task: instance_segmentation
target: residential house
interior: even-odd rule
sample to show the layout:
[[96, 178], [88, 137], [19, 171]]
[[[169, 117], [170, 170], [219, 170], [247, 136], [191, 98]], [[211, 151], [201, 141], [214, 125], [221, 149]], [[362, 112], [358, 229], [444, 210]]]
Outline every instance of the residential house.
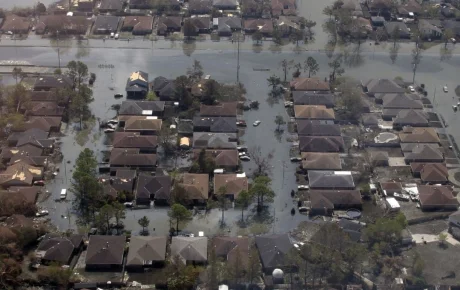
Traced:
[[162, 101], [170, 101], [175, 100], [176, 96], [176, 91], [175, 80], [171, 79], [167, 79], [163, 77], [156, 77], [151, 84], [151, 88], [160, 99]]
[[113, 148], [135, 148], [139, 149], [139, 153], [155, 153], [158, 145], [157, 136], [147, 135], [141, 135], [135, 132], [115, 132], [113, 139]]
[[218, 196], [225, 192], [225, 196], [232, 200], [236, 200], [240, 192], [244, 191], [242, 190], [248, 191], [248, 180], [245, 174], [216, 174], [214, 177], [214, 196]]
[[376, 167], [380, 166], [384, 167], [385, 166], [389, 166], [389, 156], [388, 152], [384, 151], [371, 151], [370, 155], [370, 159], [372, 166], [376, 166]]
[[309, 91], [321, 93], [329, 93], [330, 91], [330, 86], [328, 82], [323, 81], [318, 78], [312, 78], [295, 78], [290, 82], [290, 86], [292, 91]]
[[277, 29], [285, 36], [287, 37], [291, 35], [295, 32], [297, 31], [301, 31], [301, 25], [299, 21], [297, 16], [279, 16], [277, 20], [275, 20]]
[[250, 242], [248, 237], [244, 236], [233, 237], [227, 236], [215, 236], [212, 240], [211, 247], [213, 247], [215, 255], [220, 258], [224, 259], [228, 263], [244, 267], [248, 263], [249, 257]]
[[301, 152], [344, 152], [344, 142], [342, 137], [338, 136], [299, 136], [299, 147]]
[[223, 102], [216, 105], [207, 105], [201, 104], [200, 107], [200, 116], [203, 117], [236, 117], [237, 115], [237, 102]]
[[245, 19], [243, 24], [244, 30], [247, 33], [253, 33], [257, 31], [259, 31], [263, 36], [267, 36], [268, 37], [272, 36], [274, 29], [273, 23], [271, 19]]
[[55, 102], [59, 104], [63, 104], [67, 103], [68, 99], [69, 98], [65, 98], [62, 100], [60, 100], [54, 91], [27, 91], [27, 98], [29, 101], [36, 102]]
[[236, 149], [237, 147], [238, 138], [236, 133], [220, 133], [198, 132], [193, 132], [193, 148], [200, 149]]
[[438, 27], [434, 25], [428, 21], [424, 19], [419, 19], [418, 24], [418, 28], [420, 35], [423, 39], [431, 39], [431, 40], [435, 39], [439, 39], [441, 38], [443, 33], [441, 28]]
[[445, 17], [446, 18], [454, 18], [458, 12], [458, 9], [457, 9], [449, 3], [443, 3], [445, 4], [441, 5], [440, 10], [441, 15]]
[[159, 18], [157, 28], [157, 34], [160, 35], [166, 35], [172, 32], [178, 32], [181, 30], [182, 24], [182, 17], [180, 16], [164, 16]]
[[[358, 39], [366, 39], [373, 30], [373, 24], [376, 24], [370, 21], [372, 20], [362, 17], [355, 17], [357, 18], [353, 18], [351, 23], [350, 34], [353, 38]], [[348, 31], [344, 31], [345, 35]]]
[[[242, 22], [241, 18], [237, 17], [221, 17], [217, 18], [217, 31], [220, 37], [221, 36], [230, 36], [235, 32], [241, 31], [242, 27]], [[216, 19], [215, 17], [214, 20]]]
[[405, 91], [403, 88], [398, 85], [395, 81], [388, 79], [371, 79], [366, 82], [363, 82], [362, 85], [364, 90], [368, 95], [372, 97], [376, 95], [377, 94], [386, 93], [384, 94], [391, 93], [397, 94], [400, 93], [404, 93]]
[[154, 20], [152, 16], [125, 16], [122, 27], [121, 26], [121, 31], [128, 31], [132, 32], [133, 35], [142, 35], [151, 34], [153, 29], [153, 20]]
[[375, 16], [378, 15], [386, 17], [384, 18], [389, 18], [391, 14], [391, 12], [393, 8], [393, 2], [390, 0], [367, 0], [365, 3], [367, 6], [371, 15]]
[[6, 219], [6, 225], [10, 228], [32, 228], [34, 227], [34, 223], [33, 219], [20, 214], [13, 214]]
[[255, 243], [258, 250], [263, 270], [267, 274], [272, 274], [273, 270], [277, 268], [287, 271], [292, 267], [291, 263], [288, 257], [290, 253], [294, 248], [289, 236], [286, 232], [285, 234], [275, 234], [259, 235], [255, 237]]
[[120, 17], [116, 16], [106, 15], [98, 15], [93, 25], [93, 33], [96, 34], [105, 34], [116, 33], [117, 31], [120, 20]]
[[8, 164], [10, 165], [20, 161], [24, 162], [26, 164], [36, 167], [47, 167], [49, 159], [49, 157], [45, 156], [32, 156], [28, 155], [23, 151], [22, 151], [17, 154], [12, 155], [10, 159]]
[[444, 29], [448, 29], [452, 31], [456, 37], [459, 37], [460, 35], [460, 23], [459, 21], [451, 20], [446, 20], [442, 22], [442, 27], [443, 25]]
[[63, 116], [65, 108], [60, 106], [55, 102], [40, 102], [30, 101], [32, 102], [28, 102], [22, 107], [27, 109], [25, 113], [25, 114], [29, 116]]
[[164, 112], [165, 106], [165, 102], [161, 101], [123, 101], [120, 108], [118, 112], [119, 115], [138, 116], [155, 116], [162, 117]]
[[148, 75], [149, 74], [142, 71], [135, 71], [137, 72], [133, 72], [127, 80], [126, 89], [127, 94], [127, 98], [144, 98], [147, 94], [149, 90]]
[[139, 174], [136, 188], [135, 193], [136, 199], [136, 203], [149, 205], [152, 200], [154, 199], [156, 204], [165, 205], [169, 204], [171, 188], [172, 181], [170, 176], [153, 176], [145, 174]]
[[403, 4], [402, 4], [397, 7], [398, 13], [399, 16], [403, 18], [412, 18], [417, 15], [417, 16], [423, 13], [423, 8], [419, 3], [418, 1], [414, 0], [408, 0]]
[[177, 131], [180, 136], [192, 136], [194, 132], [193, 131], [194, 127], [193, 120], [185, 119], [179, 119], [179, 121], [177, 125]]
[[[189, 21], [194, 28], [195, 30], [195, 34], [193, 35], [197, 35], [203, 33], [209, 33], [209, 32], [212, 27], [212, 25], [210, 17], [195, 17], [185, 20], [188, 21]], [[201, 0], [196, 0], [199, 1]]]
[[118, 12], [122, 11], [123, 7], [123, 1], [121, 0], [101, 0], [100, 6], [98, 7], [100, 13], [111, 13]]
[[435, 129], [436, 128], [429, 127], [425, 128], [421, 127], [406, 127], [403, 129], [403, 133], [400, 133], [399, 136], [401, 143], [440, 143], [440, 139]]
[[74, 85], [72, 81], [68, 76], [64, 75], [45, 75], [37, 77], [33, 85], [33, 90], [36, 91], [49, 91], [53, 89], [73, 89]]
[[413, 162], [410, 164], [412, 172], [415, 177], [420, 177], [423, 182], [428, 183], [443, 184], [448, 182], [448, 170], [445, 163], [419, 163]]
[[415, 100], [404, 94], [387, 94], [383, 96], [383, 106], [384, 110], [383, 111], [382, 118], [388, 120], [392, 120], [392, 118], [396, 117], [401, 110], [406, 110], [410, 109], [423, 111], [423, 103], [419, 100]]
[[341, 170], [342, 166], [340, 157], [338, 153], [331, 153], [309, 152], [302, 152], [301, 155], [302, 160], [301, 165], [302, 169], [307, 171], [312, 170]]
[[454, 211], [458, 210], [458, 202], [457, 198], [453, 196], [453, 192], [451, 188], [446, 186], [417, 185], [418, 190], [420, 202], [420, 208], [425, 211], [439, 210]]
[[171, 257], [173, 258], [178, 257], [185, 264], [205, 264], [207, 261], [207, 256], [208, 242], [206, 237], [195, 237], [173, 236], [171, 242]]
[[188, 11], [189, 9], [190, 14], [196, 14], [200, 15], [205, 14], [210, 14], [213, 5], [213, 1], [211, 0], [189, 0], [189, 6]]
[[212, 3], [213, 7], [219, 10], [236, 10], [238, 5], [238, 4], [237, 0], [213, 0]]
[[296, 119], [319, 120], [335, 120], [335, 114], [333, 110], [321, 105], [295, 105], [294, 107], [294, 111]]
[[21, 156], [42, 156], [44, 150], [40, 148], [32, 145], [30, 144], [26, 144], [28, 145], [21, 146], [21, 148], [15, 147], [8, 147], [3, 149], [0, 155], [1, 161], [6, 164], [10, 162], [10, 160], [16, 156], [16, 155]]
[[3, 188], [7, 188], [11, 186], [30, 186], [34, 183], [32, 182], [43, 179], [43, 169], [41, 168], [32, 166], [22, 161], [17, 161], [6, 168], [6, 170], [0, 173], [0, 184]]
[[323, 105], [327, 107], [328, 108], [333, 108], [335, 105], [335, 98], [333, 94], [327, 93], [315, 93], [308, 91], [293, 91], [292, 93], [293, 101], [295, 105]]
[[361, 194], [359, 190], [339, 190], [334, 189], [330, 190], [310, 190], [308, 193], [310, 201], [311, 207], [310, 214], [315, 215], [330, 215], [335, 210], [356, 209], [360, 209], [362, 205], [362, 199]]
[[37, 198], [38, 195], [41, 191], [41, 187], [37, 186], [11, 186], [5, 191], [0, 191], [1, 197], [7, 197], [9, 201], [14, 203], [15, 199], [18, 203], [16, 204], [26, 204], [35, 205]]
[[365, 127], [376, 128], [380, 125], [379, 124], [378, 118], [375, 114], [371, 113], [367, 113], [369, 114], [362, 114], [361, 119], [362, 123]]
[[135, 169], [149, 171], [155, 170], [157, 163], [157, 158], [156, 154], [140, 154], [140, 150], [137, 148], [113, 148], [111, 152], [109, 162], [113, 172], [114, 171], [120, 168]]
[[28, 118], [30, 119], [24, 123], [24, 128], [25, 130], [32, 129], [39, 129], [48, 132], [59, 132], [60, 130], [61, 125], [62, 117], [33, 116], [33, 117]]
[[[236, 171], [239, 165], [238, 151], [234, 149], [209, 149], [205, 151], [206, 157], [210, 158], [214, 161], [216, 168], [221, 168], [231, 172]], [[193, 152], [195, 161], [199, 158], [200, 152], [205, 149], [194, 149]]]
[[7, 15], [1, 27], [0, 32], [3, 33], [11, 32], [14, 34], [28, 34], [30, 26], [30, 20], [26, 17], [22, 17], [15, 15]]
[[294, 0], [271, 0], [271, 6], [272, 16], [275, 17], [282, 15], [296, 15], [296, 1]]
[[162, 124], [162, 120], [157, 118], [156, 116], [119, 116], [119, 121], [125, 123], [124, 128], [125, 132], [138, 132], [142, 135], [155, 135], [161, 130]]
[[311, 189], [328, 189], [337, 190], [341, 189], [346, 190], [351, 190], [355, 188], [353, 177], [350, 171], [331, 171], [309, 170], [308, 175], [309, 185]]
[[363, 16], [363, 11], [361, 5], [360, 0], [344, 0], [343, 3], [343, 4], [340, 8], [344, 10], [346, 10], [353, 16], [359, 17]]
[[179, 186], [183, 187], [185, 191], [186, 195], [186, 199], [187, 199], [196, 203], [205, 203], [209, 197], [209, 174], [195, 174], [187, 173], [182, 175], [182, 179], [179, 184]]
[[440, 150], [440, 147], [438, 143], [400, 143], [401, 151], [404, 153], [410, 153], [412, 152], [414, 148], [424, 146], [432, 148], [434, 150]]
[[404, 152], [404, 158], [406, 163], [409, 164], [412, 162], [435, 162], [439, 163], [444, 161], [444, 157], [442, 153], [437, 149], [424, 145], [419, 145], [419, 144], [413, 147], [412, 152]]
[[375, 29], [379, 27], [384, 27], [385, 22], [385, 17], [381, 16], [373, 16], [370, 18], [370, 22], [373, 28]]
[[76, 4], [76, 10], [79, 12], [84, 12], [88, 13], [93, 11], [94, 5], [95, 0], [78, 0]]
[[116, 169], [116, 176], [111, 176], [107, 178], [101, 178], [98, 180], [102, 183], [103, 193], [114, 200], [118, 199], [119, 193], [133, 193], [134, 184], [136, 179], [136, 171], [128, 169]]
[[387, 197], [388, 196], [394, 196], [395, 193], [401, 194], [403, 191], [402, 184], [398, 182], [380, 182], [380, 187], [382, 191], [383, 196]]
[[407, 26], [404, 22], [396, 21], [392, 21], [388, 22], [385, 22], [384, 26], [389, 38], [392, 40], [395, 34], [399, 39], [410, 39], [411, 35], [410, 31]]
[[203, 117], [197, 116], [193, 118], [193, 126], [195, 132], [204, 132], [225, 133], [236, 133], [238, 130], [236, 124], [236, 117]]
[[43, 264], [48, 265], [52, 263], [56, 263], [60, 265], [70, 265], [72, 259], [79, 251], [83, 246], [83, 235], [73, 234], [68, 237], [64, 236], [65, 237], [58, 236], [54, 234], [48, 234], [43, 237], [38, 246], [35, 252], [37, 258], [40, 259], [42, 265]]
[[168, 240], [168, 236], [134, 236], [130, 238], [129, 247], [129, 251], [126, 260], [126, 267], [130, 270], [141, 270], [148, 267], [163, 266], [166, 258], [166, 249]]
[[329, 124], [323, 121], [319, 120], [314, 120], [298, 119], [296, 120], [297, 126], [297, 131], [298, 135], [305, 136], [341, 136], [340, 126], [336, 124]]
[[242, 9], [242, 14], [243, 18], [256, 18], [261, 17], [262, 12], [261, 14], [260, 3], [256, 0], [243, 0], [241, 1]]
[[[379, 93], [374, 96], [375, 100], [375, 103], [382, 104], [385, 102], [390, 104], [400, 99], [402, 99], [401, 103], [413, 101], [420, 101], [421, 99], [419, 95], [415, 94], [395, 93]], [[396, 102], [397, 108], [401, 106]], [[417, 107], [419, 108], [418, 104]]]
[[51, 31], [54, 33], [58, 27], [60, 35], [64, 35], [65, 34], [69, 35], [76, 34], [86, 34], [87, 30], [89, 26], [90, 22], [85, 16], [81, 16], [53, 15], [42, 15], [39, 19], [35, 26], [35, 33], [38, 35], [42, 35], [47, 33]]
[[31, 128], [23, 132], [14, 132], [8, 136], [7, 143], [8, 141], [8, 146], [20, 146], [32, 142], [39, 147], [43, 147], [40, 144], [44, 141], [48, 139], [49, 133], [50, 132], [38, 129]]
[[149, 0], [129, 0], [129, 1], [128, 5], [129, 9], [150, 9], [154, 8], [151, 1]]
[[89, 240], [85, 261], [86, 266], [86, 270], [94, 270], [121, 269], [123, 264], [123, 259], [126, 243], [126, 237], [123, 235], [119, 236], [101, 235], [90, 235]]
[[429, 122], [427, 118], [427, 116], [423, 111], [419, 110], [415, 110], [409, 109], [411, 110], [401, 110], [393, 120], [393, 127], [396, 128], [401, 128], [405, 126], [420, 127], [427, 127], [429, 126]]

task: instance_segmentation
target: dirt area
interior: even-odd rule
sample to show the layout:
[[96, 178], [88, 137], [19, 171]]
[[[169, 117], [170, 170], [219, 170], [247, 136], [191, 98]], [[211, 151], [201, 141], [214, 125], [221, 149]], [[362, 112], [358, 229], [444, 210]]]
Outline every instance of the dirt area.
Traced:
[[386, 148], [380, 147], [367, 147], [366, 150], [368, 153], [375, 152], [384, 152], [388, 153], [389, 157], [403, 157], [403, 155], [400, 147], [394, 147], [396, 148], [388, 147], [384, 147]]
[[374, 168], [374, 174], [379, 177], [377, 177], [377, 181], [391, 181], [389, 180], [398, 181], [402, 181], [411, 183], [419, 179], [413, 178], [410, 168], [410, 167], [405, 166], [407, 167], [378, 167]]
[[[425, 263], [423, 275], [427, 283], [433, 285], [458, 285], [460, 282], [460, 247], [449, 245], [446, 247], [440, 247], [439, 243], [434, 242], [432, 243], [418, 245], [407, 252], [406, 252], [404, 256], [406, 264], [411, 265], [415, 255], [417, 252]], [[441, 261], [438, 263], [432, 263], [432, 261]]]
[[434, 220], [427, 222], [408, 226], [409, 231], [413, 234], [423, 234], [438, 235], [442, 232], [448, 229], [448, 224], [446, 220]]
[[402, 201], [398, 201], [401, 207], [401, 212], [405, 215], [408, 222], [410, 223], [418, 219], [437, 219], [441, 217], [446, 217], [452, 212], [435, 212], [437, 211], [429, 212], [425, 212], [416, 207], [416, 203], [411, 201], [406, 202]]

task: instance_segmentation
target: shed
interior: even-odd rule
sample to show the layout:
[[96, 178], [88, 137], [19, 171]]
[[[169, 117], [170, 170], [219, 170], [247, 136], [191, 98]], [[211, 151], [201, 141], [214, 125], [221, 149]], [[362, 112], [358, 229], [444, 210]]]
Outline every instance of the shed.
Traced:
[[186, 149], [190, 148], [190, 139], [187, 137], [182, 137], [180, 140], [180, 148]]

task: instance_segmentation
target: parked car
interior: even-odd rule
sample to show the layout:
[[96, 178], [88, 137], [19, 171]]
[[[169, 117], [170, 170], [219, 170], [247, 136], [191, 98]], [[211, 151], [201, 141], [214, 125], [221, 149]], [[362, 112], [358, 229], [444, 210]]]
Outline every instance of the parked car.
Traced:
[[115, 34], [114, 38], [117, 39], [119, 38], [119, 34], [117, 34], [119, 33]]
[[415, 92], [415, 90], [414, 86], [408, 86], [408, 88], [410, 91], [411, 92]]
[[125, 207], [129, 208], [133, 207], [133, 202], [125, 202], [124, 205]]
[[255, 127], [259, 125], [260, 125], [261, 121], [260, 120], [256, 120], [253, 124], [254, 127], [255, 125]]
[[123, 95], [121, 94], [116, 94], [115, 93], [114, 98], [118, 99], [119, 98], [123, 98]]
[[285, 101], [284, 104], [285, 107], [293, 107], [294, 105], [295, 104], [291, 101]]
[[111, 128], [108, 128], [103, 131], [106, 133], [111, 133], [115, 132], [115, 130]]
[[246, 155], [241, 155], [243, 156], [239, 156], [239, 159], [242, 161], [249, 161], [252, 159], [250, 157]]
[[49, 211], [47, 210], [41, 210], [36, 213], [36, 217], [41, 217], [45, 216], [49, 214]]
[[302, 161], [302, 158], [300, 157], [291, 157], [290, 160], [292, 162], [298, 162]]
[[33, 184], [34, 185], [40, 186], [44, 186], [45, 185], [45, 181], [43, 180], [37, 180], [39, 181], [34, 181]]
[[237, 146], [237, 150], [240, 152], [247, 152], [248, 151], [248, 147], [244, 146]]
[[120, 122], [118, 120], [112, 119], [106, 122], [109, 124], [117, 124]]
[[394, 192], [394, 197], [397, 199], [405, 201], [409, 201], [410, 200], [409, 196], [405, 194], [395, 193]]
[[308, 190], [309, 188], [309, 186], [307, 185], [298, 185], [298, 190]]
[[245, 121], [243, 120], [238, 120], [236, 123], [236, 125], [242, 127], [246, 127], [247, 125]]

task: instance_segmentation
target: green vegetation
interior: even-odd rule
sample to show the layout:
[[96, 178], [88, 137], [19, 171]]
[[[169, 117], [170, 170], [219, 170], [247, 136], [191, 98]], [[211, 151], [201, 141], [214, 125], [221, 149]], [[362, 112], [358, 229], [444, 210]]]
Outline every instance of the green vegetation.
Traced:
[[176, 226], [176, 235], [179, 231], [179, 225], [180, 223], [184, 223], [186, 222], [192, 218], [192, 213], [186, 208], [183, 205], [175, 203], [176, 204], [173, 204], [168, 212], [168, 215], [173, 222], [175, 222]]
[[309, 56], [305, 62], [304, 65], [304, 71], [307, 72], [308, 70], [308, 76], [309, 78], [317, 74], [319, 70], [319, 64], [317, 63], [316, 59], [310, 56]]
[[142, 218], [138, 220], [138, 224], [142, 227], [142, 234], [147, 234], [148, 230], [148, 227], [150, 223], [150, 221], [147, 216], [143, 216]]
[[273, 202], [275, 196], [275, 192], [271, 189], [271, 180], [269, 177], [265, 176], [259, 176], [255, 178], [250, 190], [251, 195], [256, 199], [257, 203], [257, 210], [259, 213], [263, 210], [265, 203], [269, 202]]

